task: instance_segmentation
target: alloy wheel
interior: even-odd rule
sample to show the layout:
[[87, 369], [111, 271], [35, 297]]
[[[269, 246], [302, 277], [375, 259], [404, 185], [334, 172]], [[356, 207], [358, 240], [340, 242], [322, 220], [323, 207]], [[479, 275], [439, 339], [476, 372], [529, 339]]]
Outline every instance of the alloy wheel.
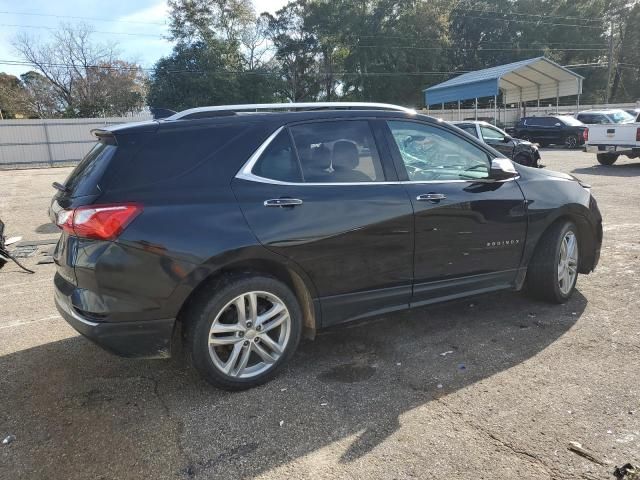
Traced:
[[578, 243], [575, 234], [571, 231], [567, 231], [562, 240], [560, 248], [560, 254], [558, 264], [558, 284], [560, 291], [564, 296], [568, 295], [573, 287], [577, 275], [578, 261]]
[[569, 148], [572, 149], [576, 147], [578, 141], [576, 136], [572, 135], [568, 137], [567, 137], [565, 141], [565, 145]]
[[217, 315], [209, 330], [209, 354], [214, 365], [222, 373], [233, 378], [251, 378], [264, 373], [271, 369], [283, 354], [291, 335], [291, 318], [285, 303], [278, 296], [262, 291], [251, 291], [238, 296], [226, 304]]

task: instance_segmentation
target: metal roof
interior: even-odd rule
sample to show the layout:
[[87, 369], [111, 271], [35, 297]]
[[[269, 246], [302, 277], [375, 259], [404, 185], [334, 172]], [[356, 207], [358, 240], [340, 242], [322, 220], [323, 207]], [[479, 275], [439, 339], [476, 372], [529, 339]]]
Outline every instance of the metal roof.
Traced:
[[582, 93], [582, 81], [584, 77], [544, 57], [535, 58], [472, 72], [466, 73], [424, 90], [426, 106], [446, 102], [486, 97], [497, 95], [502, 91], [505, 103], [510, 103], [562, 96], [574, 95]]

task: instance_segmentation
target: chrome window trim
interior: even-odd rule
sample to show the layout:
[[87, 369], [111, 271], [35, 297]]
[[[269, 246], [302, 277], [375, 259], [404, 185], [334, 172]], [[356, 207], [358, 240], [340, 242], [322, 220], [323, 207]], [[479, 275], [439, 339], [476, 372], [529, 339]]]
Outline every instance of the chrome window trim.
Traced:
[[[348, 182], [288, 182], [271, 179], [257, 175], [252, 172], [253, 168], [264, 152], [273, 141], [287, 126], [281, 126], [268, 137], [254, 152], [235, 176], [235, 178], [253, 182], [277, 185], [300, 186], [344, 186], [375, 185], [394, 185], [417, 184], [469, 183], [476, 183], [489, 180], [490, 179], [463, 180], [461, 179], [453, 180], [417, 180], [395, 181]], [[520, 176], [504, 180], [492, 180], [495, 182], [503, 182], [516, 180]]]

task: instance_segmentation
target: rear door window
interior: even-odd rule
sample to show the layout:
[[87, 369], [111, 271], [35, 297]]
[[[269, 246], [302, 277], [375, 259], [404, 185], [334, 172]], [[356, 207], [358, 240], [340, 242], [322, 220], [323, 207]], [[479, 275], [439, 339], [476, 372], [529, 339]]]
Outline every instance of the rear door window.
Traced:
[[310, 183], [346, 183], [379, 182], [385, 180], [379, 153], [368, 121], [364, 120], [335, 121], [317, 122], [297, 125], [290, 128], [300, 162], [304, 181]]
[[476, 127], [473, 125], [458, 125], [458, 127], [477, 138], [478, 137]]

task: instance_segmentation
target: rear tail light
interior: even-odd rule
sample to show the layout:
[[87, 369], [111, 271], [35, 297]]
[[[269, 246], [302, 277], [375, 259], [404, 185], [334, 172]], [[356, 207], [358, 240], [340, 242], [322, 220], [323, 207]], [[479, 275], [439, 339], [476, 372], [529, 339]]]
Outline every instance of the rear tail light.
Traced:
[[60, 228], [68, 233], [81, 237], [102, 240], [112, 240], [118, 237], [125, 229], [142, 211], [142, 205], [131, 203], [125, 204], [97, 205], [84, 206], [71, 210], [63, 210], [58, 213], [57, 223]]
[[640, 142], [640, 127], [638, 127], [636, 131], [636, 142]]
[[586, 143], [588, 141], [589, 137], [589, 131], [587, 127], [583, 132], [583, 139]]

